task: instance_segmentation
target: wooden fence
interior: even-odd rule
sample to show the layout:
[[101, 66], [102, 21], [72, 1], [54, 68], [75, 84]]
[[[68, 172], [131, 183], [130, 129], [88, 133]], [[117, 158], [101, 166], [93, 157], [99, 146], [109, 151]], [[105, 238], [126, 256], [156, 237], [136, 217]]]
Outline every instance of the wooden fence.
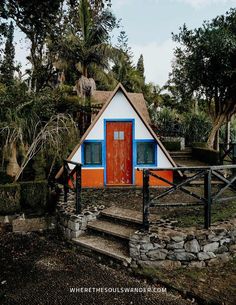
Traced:
[[[194, 202], [186, 204], [185, 207], [198, 206], [202, 206], [204, 210], [204, 228], [208, 229], [211, 225], [211, 206], [216, 202], [222, 202], [236, 199], [236, 165], [223, 165], [221, 166], [186, 167], [165, 168], [151, 169], [152, 168], [143, 169], [143, 226], [144, 230], [149, 230], [150, 224], [150, 208], [164, 206], [160, 203], [160, 199], [175, 192], [180, 191], [185, 194], [186, 194], [195, 199]], [[153, 198], [150, 197], [150, 186], [149, 184], [150, 176], [169, 184], [170, 188], [165, 188], [161, 194], [159, 194]], [[158, 172], [164, 171], [168, 171], [170, 170], [174, 171], [177, 175], [178, 172], [180, 178], [175, 182], [169, 181], [169, 180], [158, 175]], [[193, 185], [197, 179], [203, 179], [202, 184], [204, 188], [204, 195], [202, 196], [194, 190], [190, 190], [188, 187]], [[183, 207], [184, 203], [178, 203], [174, 202], [169, 204], [170, 207]], [[234, 196], [230, 196], [220, 197], [229, 189], [233, 192]], [[213, 187], [217, 187], [217, 191], [213, 192]], [[185, 174], [187, 171], [188, 175]]]

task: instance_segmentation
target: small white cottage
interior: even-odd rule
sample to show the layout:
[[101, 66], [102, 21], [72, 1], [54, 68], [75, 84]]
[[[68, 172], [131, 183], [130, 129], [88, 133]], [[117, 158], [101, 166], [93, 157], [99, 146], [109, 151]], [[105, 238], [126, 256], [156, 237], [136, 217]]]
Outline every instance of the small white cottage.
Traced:
[[[142, 186], [142, 172], [137, 169], [148, 168], [169, 168], [177, 166], [173, 160], [149, 125], [147, 108], [132, 101], [132, 94], [127, 93], [123, 86], [120, 84], [110, 94], [102, 108], [92, 122], [90, 126], [83, 136], [80, 141], [71, 154], [68, 159], [82, 164], [82, 187], [90, 187], [101, 188], [107, 186]], [[166, 171], [160, 171], [158, 174], [170, 181], [173, 181], [173, 172], [170, 170]], [[154, 186], [161, 185], [166, 185], [165, 182], [150, 178], [150, 185]], [[60, 171], [57, 176], [59, 178]], [[142, 111], [139, 110], [143, 107]]]

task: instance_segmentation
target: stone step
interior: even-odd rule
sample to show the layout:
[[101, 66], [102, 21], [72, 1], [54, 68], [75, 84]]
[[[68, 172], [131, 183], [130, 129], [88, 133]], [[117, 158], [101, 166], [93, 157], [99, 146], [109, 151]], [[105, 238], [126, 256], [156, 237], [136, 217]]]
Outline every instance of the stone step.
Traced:
[[190, 152], [180, 151], [178, 152], [170, 152], [170, 155], [173, 156], [192, 156], [192, 153]]
[[171, 151], [169, 152], [171, 156], [175, 156], [190, 155], [191, 156], [192, 155], [192, 151], [190, 150], [185, 150], [181, 151]]
[[129, 257], [128, 248], [120, 242], [119, 241], [108, 239], [110, 238], [85, 233], [85, 234], [77, 238], [71, 240], [80, 248], [85, 248], [91, 250], [96, 253], [100, 253], [116, 260], [123, 263], [128, 264], [131, 262], [131, 258]]
[[[191, 186], [198, 185], [196, 186], [200, 185], [204, 185], [204, 179], [200, 180], [194, 180], [189, 183]], [[211, 183], [211, 185], [224, 185], [224, 183], [225, 182], [221, 181], [212, 180]]]
[[204, 203], [199, 201], [197, 202], [170, 202], [162, 203], [158, 203], [154, 201], [151, 206], [151, 208], [157, 208], [155, 207], [161, 208], [165, 208], [182, 207], [194, 207], [203, 206], [204, 204]]
[[187, 160], [189, 161], [192, 160], [192, 155], [181, 155], [175, 156], [177, 155], [171, 155], [171, 157], [175, 160], [173, 161], [179, 162]]
[[129, 227], [129, 226], [107, 221], [100, 219], [102, 220], [91, 221], [88, 225], [88, 229], [90, 229], [94, 231], [98, 231], [106, 234], [109, 235], [115, 236], [124, 239], [129, 240], [131, 235], [133, 235], [138, 229], [139, 228]]
[[111, 207], [101, 211], [101, 215], [106, 217], [109, 218], [110, 218], [123, 221], [129, 223], [138, 224], [142, 224], [143, 222], [143, 216], [142, 212], [136, 211], [137, 210], [126, 209], [115, 207]]

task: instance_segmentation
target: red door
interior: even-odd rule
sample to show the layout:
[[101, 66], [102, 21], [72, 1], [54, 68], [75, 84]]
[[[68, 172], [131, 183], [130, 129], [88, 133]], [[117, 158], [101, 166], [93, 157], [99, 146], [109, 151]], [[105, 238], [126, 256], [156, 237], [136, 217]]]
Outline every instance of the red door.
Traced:
[[106, 183], [109, 184], [115, 185], [132, 184], [132, 122], [107, 122], [106, 125]]

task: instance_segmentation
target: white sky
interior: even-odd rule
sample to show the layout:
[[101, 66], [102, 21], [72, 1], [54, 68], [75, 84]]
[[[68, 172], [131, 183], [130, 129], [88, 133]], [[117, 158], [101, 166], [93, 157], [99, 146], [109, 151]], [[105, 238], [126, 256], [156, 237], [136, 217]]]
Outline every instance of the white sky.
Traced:
[[[144, 0], [112, 0], [113, 4], [112, 9], [117, 18], [121, 20], [122, 28], [114, 33], [113, 42], [118, 35], [120, 30], [125, 30], [129, 38], [129, 45], [131, 46], [134, 56], [135, 64], [141, 53], [144, 57], [145, 73], [146, 81], [161, 85], [164, 85], [168, 79], [168, 75], [171, 70], [171, 63], [173, 59], [173, 49], [175, 45], [171, 37], [172, 32], [177, 33], [180, 26], [186, 23], [189, 28], [200, 27], [204, 20], [210, 20], [218, 15], [223, 14], [231, 8], [236, 6], [236, 0]], [[25, 58], [28, 54], [25, 42], [20, 33], [15, 33], [16, 47], [16, 60], [21, 62], [24, 68], [27, 62]]]

